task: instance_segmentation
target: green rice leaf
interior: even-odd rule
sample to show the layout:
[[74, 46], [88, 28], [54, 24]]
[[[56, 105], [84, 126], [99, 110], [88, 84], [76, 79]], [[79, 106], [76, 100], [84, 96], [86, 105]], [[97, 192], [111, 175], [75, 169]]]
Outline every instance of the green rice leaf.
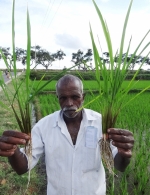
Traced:
[[30, 21], [28, 9], [27, 10], [27, 55], [26, 70], [25, 80], [26, 82], [26, 91], [27, 99], [28, 99], [30, 92], [29, 88], [30, 76], [30, 54], [31, 50], [30, 52], [31, 48], [30, 50], [31, 46], [31, 32]]
[[113, 56], [113, 52], [111, 40], [108, 28], [106, 22], [105, 22], [101, 13], [97, 5], [94, 0], [93, 1], [94, 5], [100, 20], [101, 24], [105, 37], [109, 53], [110, 57], [110, 62], [113, 67], [114, 61]]
[[16, 61], [15, 46], [15, 0], [13, 0], [12, 15], [12, 44], [13, 58], [13, 65], [14, 75], [16, 79], [17, 73], [16, 65]]
[[129, 6], [125, 20], [123, 28], [122, 36], [120, 46], [119, 59], [118, 63], [120, 64], [122, 59], [122, 57], [124, 46], [125, 37], [127, 25], [128, 23], [129, 15], [130, 13], [133, 0], [131, 0]]
[[[103, 134], [107, 133], [107, 129], [110, 127], [114, 127], [116, 121], [119, 113], [121, 109], [124, 105], [124, 100], [128, 93], [134, 85], [133, 81], [134, 81], [136, 77], [144, 63], [149, 54], [149, 51], [145, 58], [129, 83], [127, 87], [123, 88], [123, 83], [127, 76], [129, 72], [133, 60], [136, 61], [140, 56], [149, 46], [150, 42], [149, 42], [141, 49], [142, 44], [145, 39], [150, 31], [147, 32], [138, 45], [128, 61], [128, 56], [130, 48], [131, 42], [131, 38], [130, 40], [125, 54], [123, 54], [124, 50], [124, 46], [126, 31], [133, 0], [131, 0], [129, 5], [125, 19], [120, 43], [119, 52], [117, 51], [114, 58], [113, 53], [113, 48], [110, 35], [107, 24], [104, 19], [99, 9], [94, 0], [93, 0], [93, 4], [100, 20], [100, 24], [102, 28], [108, 48], [110, 65], [109, 63], [109, 67], [100, 56], [97, 47], [95, 43], [94, 36], [90, 25], [90, 33], [93, 50], [95, 66], [96, 69], [95, 74], [96, 80], [98, 83], [99, 89], [98, 87], [100, 97], [99, 98], [100, 103], [101, 101], [100, 107], [100, 111], [102, 114], [102, 118]], [[103, 81], [101, 83], [101, 76]], [[143, 92], [148, 88], [144, 88], [146, 89], [141, 92]], [[137, 51], [139, 53], [137, 56]]]

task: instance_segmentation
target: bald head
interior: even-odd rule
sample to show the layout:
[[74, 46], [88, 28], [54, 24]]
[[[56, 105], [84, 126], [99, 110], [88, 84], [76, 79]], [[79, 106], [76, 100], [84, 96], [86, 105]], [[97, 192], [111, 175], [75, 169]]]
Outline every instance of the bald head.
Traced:
[[73, 75], [69, 74], [68, 74], [64, 76], [59, 79], [56, 85], [56, 94], [58, 94], [58, 89], [62, 86], [66, 86], [71, 83], [73, 83], [73, 82], [77, 84], [81, 90], [81, 93], [83, 93], [83, 84], [81, 80], [77, 77]]

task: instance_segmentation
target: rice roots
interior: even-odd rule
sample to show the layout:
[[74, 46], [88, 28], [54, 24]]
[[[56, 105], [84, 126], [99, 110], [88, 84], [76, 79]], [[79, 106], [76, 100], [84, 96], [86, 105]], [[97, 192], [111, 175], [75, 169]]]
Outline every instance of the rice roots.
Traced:
[[24, 193], [24, 195], [26, 195], [27, 191], [29, 187], [30, 181], [31, 166], [32, 154], [32, 140], [30, 139], [25, 146], [25, 154], [27, 155], [28, 161], [28, 169], [29, 167], [28, 176], [28, 181], [26, 189]]
[[109, 140], [107, 138], [106, 140], [104, 136], [99, 142], [101, 157], [104, 165], [108, 170], [110, 174], [114, 175], [114, 161], [112, 152], [110, 146]]

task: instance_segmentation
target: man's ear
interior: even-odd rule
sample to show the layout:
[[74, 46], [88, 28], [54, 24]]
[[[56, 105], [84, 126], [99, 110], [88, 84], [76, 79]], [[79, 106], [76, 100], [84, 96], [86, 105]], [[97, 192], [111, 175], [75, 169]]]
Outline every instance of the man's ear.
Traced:
[[83, 102], [86, 94], [84, 91], [83, 96]]

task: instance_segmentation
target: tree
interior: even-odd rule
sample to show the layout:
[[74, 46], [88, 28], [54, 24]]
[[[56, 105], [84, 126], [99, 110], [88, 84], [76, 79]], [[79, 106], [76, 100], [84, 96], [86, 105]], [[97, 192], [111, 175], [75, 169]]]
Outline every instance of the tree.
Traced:
[[23, 59], [26, 55], [26, 50], [25, 50], [21, 48], [16, 47], [15, 50], [16, 58], [18, 61], [22, 61], [22, 57]]
[[53, 54], [55, 59], [58, 60], [59, 60], [59, 63], [61, 59], [62, 60], [65, 58], [63, 57], [67, 55], [61, 50], [59, 50], [54, 54]]
[[[6, 47], [0, 47], [4, 55], [7, 60], [9, 67], [10, 71], [11, 70], [13, 59], [14, 61], [13, 56], [10, 52], [10, 48], [9, 47], [5, 48]], [[16, 47], [15, 50], [15, 57], [17, 61], [23, 61], [23, 60], [26, 56], [26, 50], [25, 50], [21, 48]], [[1, 54], [0, 56], [0, 60], [2, 58]]]
[[[0, 47], [0, 48], [5, 56], [6, 58], [6, 59], [11, 56], [10, 52], [10, 48], [8, 47]], [[0, 55], [1, 57], [1, 53]]]
[[78, 68], [80, 68], [81, 63], [82, 65], [83, 59], [83, 52], [80, 50], [78, 50], [77, 53], [72, 53], [72, 60], [70, 61], [74, 62], [74, 64], [78, 65]]
[[53, 55], [48, 52], [48, 51], [44, 49], [40, 49], [38, 52], [37, 54], [36, 52], [36, 63], [39, 64], [43, 65], [47, 70], [49, 66], [52, 66], [52, 62], [56, 60], [55, 59]]
[[[34, 65], [32, 64], [35, 63], [35, 67], [40, 64], [44, 66], [47, 70], [49, 66], [52, 66], [52, 63], [56, 60], [63, 60], [66, 55], [62, 50], [59, 50], [55, 53], [51, 53], [45, 49], [42, 49], [42, 47], [38, 45], [31, 47], [30, 56], [30, 65]], [[17, 61], [21, 61], [21, 62], [24, 66], [26, 63], [26, 58], [27, 54], [26, 50], [25, 50], [21, 48], [16, 47], [15, 50], [15, 56]], [[0, 47], [0, 48], [2, 51], [8, 62], [9, 68], [11, 69], [13, 59], [13, 55], [10, 52], [10, 48], [8, 47]], [[0, 55], [0, 60], [2, 57], [0, 53]]]
[[[16, 59], [17, 61], [21, 61], [23, 65], [25, 65], [26, 59], [26, 54], [27, 56], [26, 50], [25, 50], [21, 48], [16, 47], [15, 49]], [[13, 59], [12, 58], [12, 60], [13, 60]]]
[[149, 65], [150, 65], [150, 58], [148, 56], [147, 59], [145, 61], [146, 64]]
[[61, 50], [58, 50], [56, 53], [56, 54], [55, 58], [59, 60], [63, 60], [65, 58], [63, 57], [67, 55]]
[[52, 66], [52, 64], [55, 60], [59, 59], [57, 60], [61, 60], [64, 59], [63, 56], [66, 56], [62, 50], [60, 50], [55, 53], [51, 53], [45, 49], [42, 49], [42, 47], [38, 45], [31, 47], [32, 48], [31, 51], [31, 59], [32, 63], [33, 61], [35, 62], [35, 66], [37, 66], [39, 64], [43, 65], [47, 70], [49, 66]]
[[89, 48], [85, 54], [80, 50], [77, 51], [77, 53], [72, 53], [72, 60], [70, 61], [74, 62], [74, 64], [78, 66], [78, 69], [82, 68], [82, 69], [86, 71], [88, 68], [91, 68], [91, 62], [90, 65], [87, 65], [87, 62], [93, 61], [92, 60], [91, 56], [93, 55], [92, 52], [91, 48], [90, 50]]
[[[126, 54], [125, 52], [122, 56], [122, 63], [123, 63], [125, 59], [125, 57], [127, 62], [131, 61], [131, 64], [129, 68], [131, 70], [133, 70], [136, 64], [139, 63], [138, 59], [140, 58], [136, 58], [138, 57], [133, 55], [135, 54], [129, 54], [126, 58]], [[134, 56], [134, 57], [133, 58], [133, 56]]]
[[[145, 60], [145, 57], [139, 56], [140, 57], [135, 56], [132, 54], [127, 55], [126, 53], [122, 54], [122, 60], [121, 58], [122, 65], [126, 59], [126, 62], [132, 61], [131, 62], [129, 69], [132, 70], [133, 70], [136, 64], [139, 64], [143, 62], [143, 60], [145, 64], [150, 65], [150, 58], [147, 57]], [[108, 52], [104, 52], [103, 55], [106, 57], [100, 57], [100, 58], [103, 63], [108, 63], [109, 65], [110, 61], [109, 58], [109, 54]], [[114, 62], [118, 63], [117, 62], [119, 59], [117, 55], [114, 57]]]
[[[11, 66], [12, 56], [10, 52], [10, 48], [8, 47], [0, 47], [0, 48], [2, 51], [4, 55], [7, 60], [10, 71], [11, 70]], [[1, 53], [0, 55], [0, 59], [2, 59]]]
[[85, 63], [92, 61], [92, 57], [93, 53], [92, 54], [92, 49], [88, 49], [86, 54], [83, 56], [85, 58], [83, 59]]

